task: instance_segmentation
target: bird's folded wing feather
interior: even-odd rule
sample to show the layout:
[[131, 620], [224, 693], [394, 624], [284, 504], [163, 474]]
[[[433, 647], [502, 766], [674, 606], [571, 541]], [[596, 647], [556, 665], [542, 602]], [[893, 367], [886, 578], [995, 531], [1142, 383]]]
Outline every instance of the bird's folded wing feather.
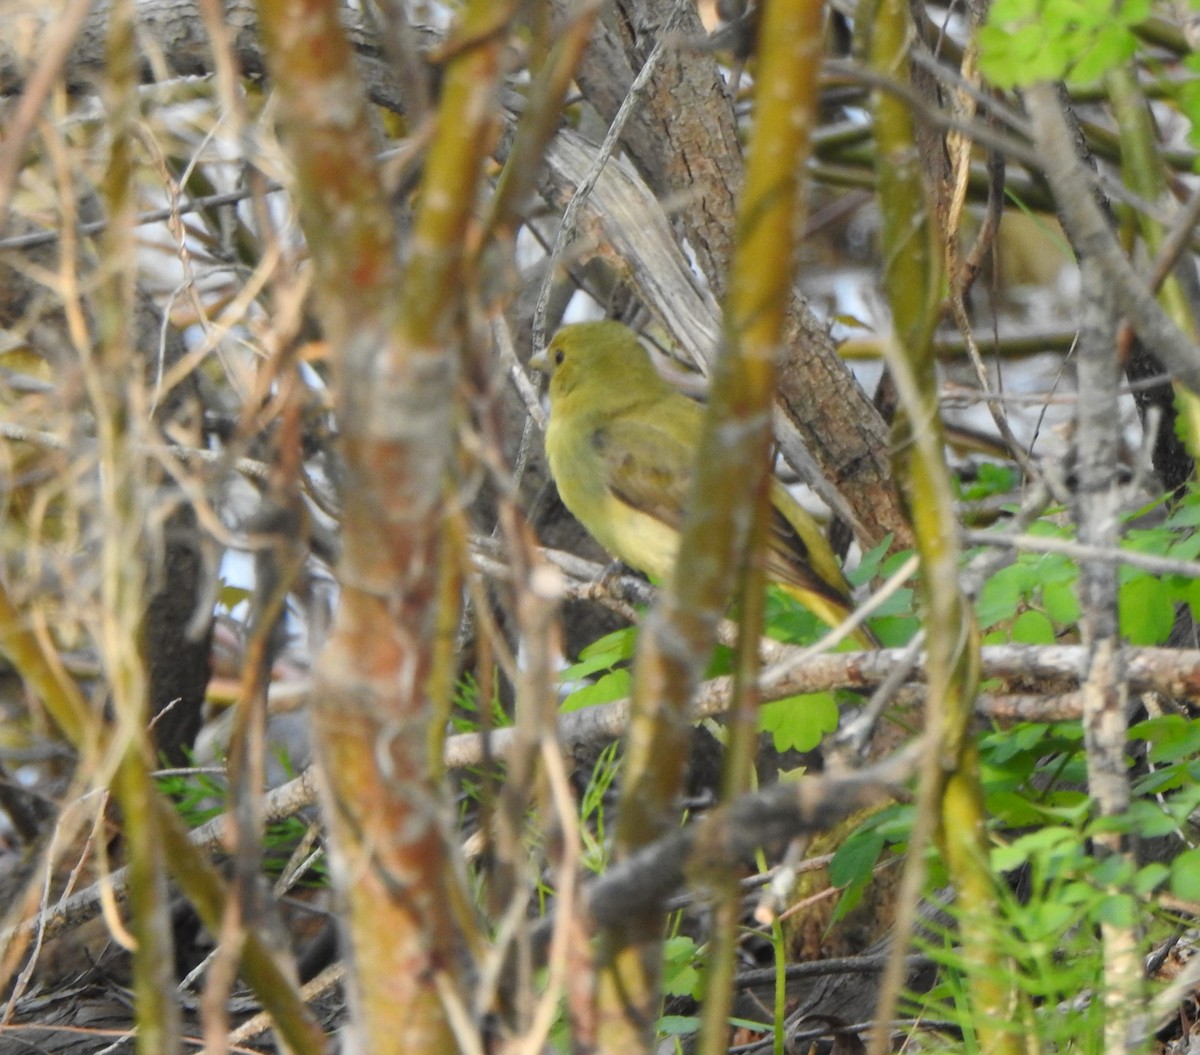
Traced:
[[592, 438], [593, 445], [604, 462], [607, 485], [614, 496], [629, 506], [658, 520], [676, 530], [681, 529], [693, 466], [694, 450], [670, 430], [652, 422], [616, 419], [597, 429]]
[[[617, 419], [597, 429], [591, 441], [604, 462], [607, 485], [615, 497], [630, 507], [655, 519], [676, 530], [681, 530], [693, 471], [694, 448], [680, 440], [675, 429], [650, 421]], [[788, 512], [794, 501], [778, 483], [774, 488], [768, 548], [768, 575], [774, 581], [808, 591], [844, 606], [847, 594], [839, 567], [822, 539], [807, 542], [797, 524], [780, 509], [781, 502]], [[815, 558], [819, 571], [810, 566]], [[832, 570], [822, 566], [831, 562]]]

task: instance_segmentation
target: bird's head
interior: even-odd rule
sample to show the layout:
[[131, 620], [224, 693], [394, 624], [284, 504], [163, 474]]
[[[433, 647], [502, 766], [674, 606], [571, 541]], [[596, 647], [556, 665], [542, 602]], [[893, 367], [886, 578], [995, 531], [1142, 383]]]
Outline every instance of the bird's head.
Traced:
[[643, 397], [669, 387], [659, 374], [633, 331], [621, 323], [610, 321], [570, 324], [559, 330], [544, 352], [530, 360], [529, 366], [549, 376], [549, 393], [553, 405], [570, 396], [578, 396], [590, 402], [601, 399], [610, 401], [614, 395], [623, 393], [637, 397]]

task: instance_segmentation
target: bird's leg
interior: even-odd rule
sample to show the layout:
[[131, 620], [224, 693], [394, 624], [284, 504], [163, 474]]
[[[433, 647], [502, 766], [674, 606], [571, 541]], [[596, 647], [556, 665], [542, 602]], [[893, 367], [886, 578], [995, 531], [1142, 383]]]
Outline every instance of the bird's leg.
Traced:
[[629, 604], [647, 604], [653, 595], [653, 587], [629, 566], [618, 559], [612, 559], [593, 579], [587, 592], [589, 600], [599, 600], [610, 598]]

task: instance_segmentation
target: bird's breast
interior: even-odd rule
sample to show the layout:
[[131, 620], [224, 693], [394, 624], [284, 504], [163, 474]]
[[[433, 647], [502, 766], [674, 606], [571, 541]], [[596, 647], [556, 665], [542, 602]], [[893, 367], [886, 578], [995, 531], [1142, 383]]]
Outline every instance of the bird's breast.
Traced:
[[655, 517], [630, 505], [615, 494], [608, 478], [610, 460], [606, 458], [601, 426], [577, 429], [555, 425], [553, 418], [547, 431], [546, 446], [550, 467], [563, 503], [605, 550], [626, 564], [663, 581], [669, 577], [678, 548], [678, 532]]

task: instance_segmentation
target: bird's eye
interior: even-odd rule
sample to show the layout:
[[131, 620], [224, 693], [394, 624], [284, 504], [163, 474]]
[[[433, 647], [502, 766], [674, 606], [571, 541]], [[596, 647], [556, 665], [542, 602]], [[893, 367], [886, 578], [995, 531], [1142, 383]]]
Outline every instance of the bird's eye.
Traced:
[[564, 353], [561, 349], [555, 352], [554, 361], [556, 365], [561, 365], [564, 360]]

